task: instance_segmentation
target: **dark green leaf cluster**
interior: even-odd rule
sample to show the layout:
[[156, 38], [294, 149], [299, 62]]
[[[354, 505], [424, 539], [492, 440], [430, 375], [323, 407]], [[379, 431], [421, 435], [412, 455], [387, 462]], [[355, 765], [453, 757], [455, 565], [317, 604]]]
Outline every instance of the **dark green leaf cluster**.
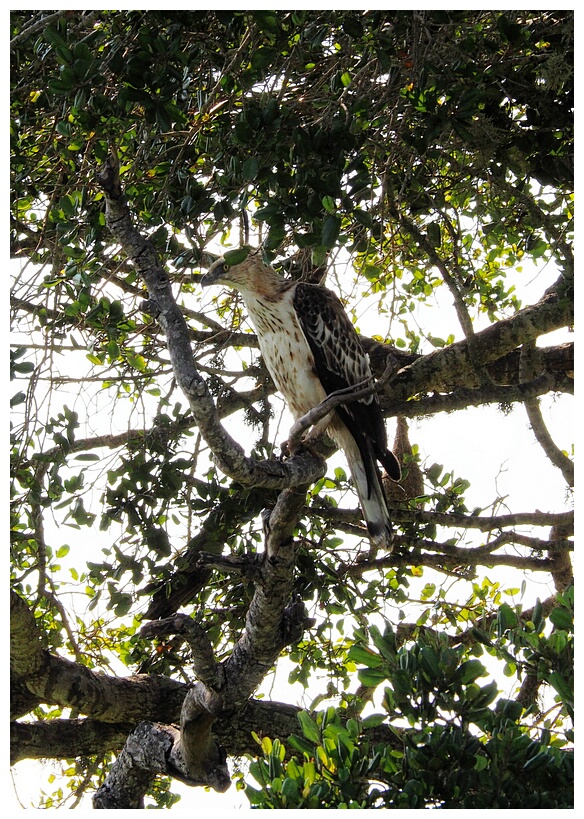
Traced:
[[[419, 808], [514, 809], [568, 808], [573, 805], [573, 753], [567, 745], [568, 738], [547, 726], [532, 730], [524, 723], [524, 708], [519, 701], [501, 697], [496, 681], [479, 684], [479, 679], [488, 675], [484, 664], [461, 644], [453, 645], [446, 637], [421, 630], [416, 641], [398, 647], [395, 633], [388, 625], [383, 633], [373, 626], [369, 628], [375, 649], [358, 640], [348, 650], [347, 661], [360, 664], [359, 678], [363, 686], [374, 688], [384, 684], [383, 711], [359, 720], [348, 718], [346, 710], [331, 708], [317, 714], [299, 713], [302, 736], [291, 736], [285, 745], [277, 740], [259, 739], [264, 757], [251, 762], [250, 773], [262, 789], [247, 785], [246, 792], [253, 806], [265, 808]], [[569, 626], [569, 594], [548, 618], [555, 625]], [[573, 695], [566, 686], [560, 699], [571, 712]], [[523, 626], [525, 642], [533, 634], [532, 623]], [[510, 616], [503, 606], [499, 612], [499, 622]], [[514, 618], [517, 646], [521, 626]], [[539, 634], [542, 645], [548, 642]]]

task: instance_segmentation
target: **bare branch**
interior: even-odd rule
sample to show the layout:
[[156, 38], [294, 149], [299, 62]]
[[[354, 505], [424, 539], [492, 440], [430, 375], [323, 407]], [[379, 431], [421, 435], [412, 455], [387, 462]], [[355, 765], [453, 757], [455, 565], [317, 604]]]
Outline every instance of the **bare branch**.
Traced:
[[23, 599], [15, 592], [11, 590], [10, 601], [11, 615], [10, 652], [11, 668], [25, 681], [29, 691], [41, 701], [70, 707], [86, 715], [108, 722], [131, 721], [135, 719], [159, 719], [171, 721], [184, 697], [184, 685], [169, 678], [158, 679], [144, 675], [127, 678], [110, 677], [93, 671], [85, 666], [54, 655], [44, 649], [34, 616]]
[[[534, 435], [553, 465], [559, 468], [569, 486], [574, 487], [574, 464], [557, 446], [553, 440], [545, 424], [538, 400], [531, 395], [525, 401], [526, 410]], [[533, 377], [533, 373], [540, 368], [540, 352], [533, 342], [522, 345], [519, 371], [521, 380], [526, 381]]]
[[[477, 366], [484, 366], [515, 350], [519, 345], [527, 343], [551, 331], [572, 325], [574, 319], [573, 302], [553, 292], [547, 295], [537, 303], [519, 311], [513, 316], [490, 326], [473, 337], [473, 359]], [[406, 400], [418, 394], [422, 395], [432, 390], [449, 391], [449, 385], [460, 383], [462, 373], [473, 372], [469, 354], [469, 342], [465, 340], [434, 352], [403, 368], [389, 381], [388, 392], [394, 400]]]
[[160, 637], [175, 634], [183, 636], [191, 649], [194, 671], [198, 680], [210, 688], [220, 688], [222, 684], [222, 679], [219, 666], [215, 658], [212, 646], [206, 632], [197, 622], [187, 615], [179, 613], [174, 616], [148, 623], [142, 626], [140, 633], [144, 638]]
[[[537, 511], [533, 512], [508, 514], [492, 516], [466, 515], [451, 513], [444, 513], [396, 507], [392, 512], [393, 518], [396, 523], [411, 523], [424, 524], [431, 523], [441, 526], [465, 529], [476, 529], [483, 532], [487, 532], [512, 526], [573, 526], [575, 512], [549, 513]], [[317, 515], [332, 521], [336, 524], [349, 523], [357, 523], [362, 519], [358, 510], [349, 510], [328, 506], [321, 502], [317, 505], [313, 504], [307, 512], [312, 515]]]
[[382, 398], [382, 408], [385, 415], [415, 418], [434, 414], [438, 412], [450, 412], [458, 410], [464, 410], [470, 406], [481, 406], [487, 404], [496, 404], [507, 405], [526, 402], [533, 397], [555, 392], [573, 393], [574, 385], [573, 380], [562, 374], [545, 374], [528, 383], [511, 386], [501, 386], [490, 384], [474, 389], [459, 388], [448, 394], [437, 394], [426, 396], [415, 401], [395, 401], [390, 398]]
[[531, 427], [538, 442], [553, 465], [560, 469], [569, 487], [574, 487], [575, 470], [574, 463], [554, 442], [545, 424], [539, 403], [534, 397], [525, 401], [525, 406]]
[[285, 615], [293, 587], [296, 547], [293, 536], [300, 515], [304, 509], [306, 496], [305, 491], [286, 490], [280, 494], [276, 505], [270, 516], [267, 528], [265, 560], [260, 568], [261, 578], [256, 581], [255, 591], [247, 613], [245, 631], [234, 647], [232, 653], [223, 664], [225, 685], [221, 691], [226, 708], [241, 706], [250, 696], [274, 664], [281, 650], [289, 641], [289, 635], [294, 629], [294, 623], [287, 622], [289, 617], [295, 618], [299, 613], [293, 608], [288, 608], [289, 615]]

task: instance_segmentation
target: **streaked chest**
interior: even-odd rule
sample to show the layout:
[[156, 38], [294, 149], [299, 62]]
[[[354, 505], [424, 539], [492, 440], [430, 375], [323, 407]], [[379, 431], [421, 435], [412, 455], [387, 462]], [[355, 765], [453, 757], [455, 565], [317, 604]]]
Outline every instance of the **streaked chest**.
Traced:
[[323, 400], [327, 396], [315, 372], [314, 358], [298, 322], [292, 303], [292, 291], [287, 291], [279, 300], [271, 301], [255, 297], [245, 298], [249, 316], [256, 330], [262, 355], [273, 380], [295, 418], [303, 415]]

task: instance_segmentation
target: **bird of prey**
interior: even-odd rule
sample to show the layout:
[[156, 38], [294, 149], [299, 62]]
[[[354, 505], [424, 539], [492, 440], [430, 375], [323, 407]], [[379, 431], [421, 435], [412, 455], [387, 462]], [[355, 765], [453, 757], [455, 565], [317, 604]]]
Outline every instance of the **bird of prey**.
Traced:
[[[363, 383], [372, 377], [368, 356], [338, 297], [334, 293], [319, 285], [284, 279], [262, 261], [261, 251], [251, 251], [244, 260], [230, 265], [223, 257], [213, 263], [201, 282], [203, 286], [222, 284], [240, 291], [257, 336], [260, 350], [272, 378], [295, 419], [300, 418], [334, 392]], [[392, 531], [389, 511], [377, 462], [381, 463], [392, 480], [400, 479], [400, 465], [388, 446], [386, 432], [377, 394], [373, 393], [335, 408], [319, 427], [319, 433], [325, 430], [345, 454], [360, 501], [372, 546], [389, 550], [392, 543]]]

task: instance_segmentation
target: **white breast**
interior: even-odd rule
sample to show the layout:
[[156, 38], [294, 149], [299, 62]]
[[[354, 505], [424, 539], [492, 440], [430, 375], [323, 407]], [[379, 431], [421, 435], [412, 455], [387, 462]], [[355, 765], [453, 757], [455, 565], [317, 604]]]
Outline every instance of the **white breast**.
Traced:
[[261, 351], [268, 370], [278, 389], [282, 394], [293, 416], [297, 418], [303, 415], [322, 401], [326, 394], [315, 372], [313, 356], [296, 316], [292, 303], [293, 290], [289, 290], [273, 301], [243, 293], [249, 316], [256, 330]]

